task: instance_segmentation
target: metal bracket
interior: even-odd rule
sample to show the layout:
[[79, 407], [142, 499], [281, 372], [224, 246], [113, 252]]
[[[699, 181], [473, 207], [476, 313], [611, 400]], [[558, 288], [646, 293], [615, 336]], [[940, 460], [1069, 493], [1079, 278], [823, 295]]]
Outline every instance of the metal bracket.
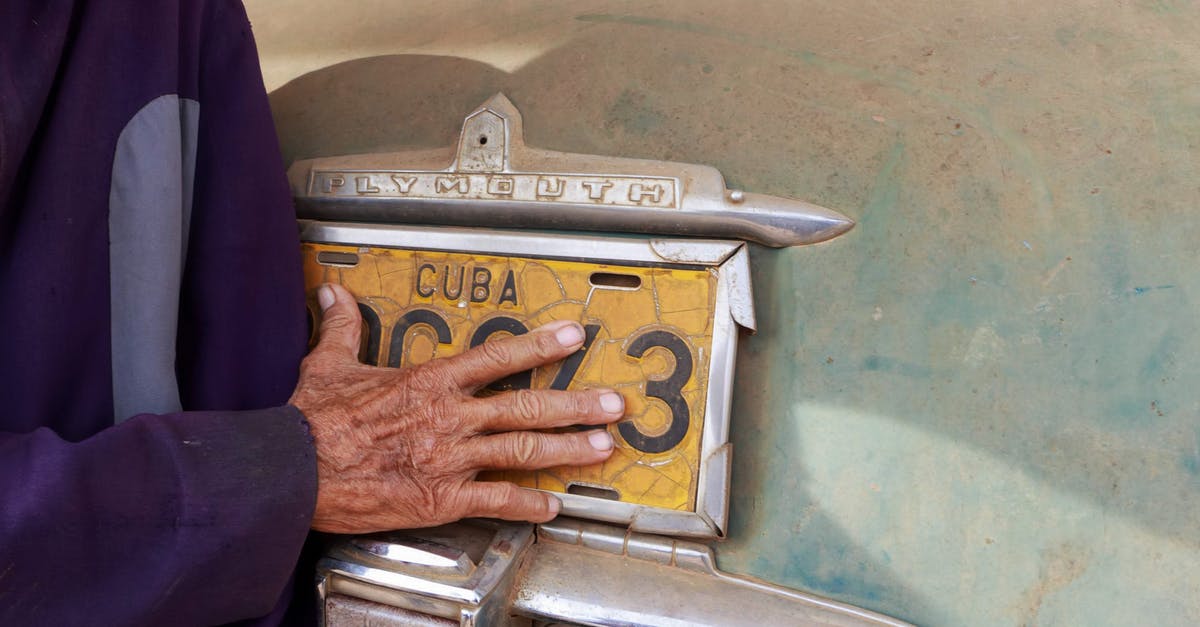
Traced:
[[[447, 619], [465, 626], [507, 624], [509, 594], [521, 560], [533, 542], [533, 525], [475, 521], [450, 524], [436, 528], [347, 538], [330, 549], [317, 565], [317, 586], [324, 608], [324, 624], [363, 624], [352, 619], [365, 611], [361, 601], [402, 610], [397, 616], [420, 616]], [[383, 620], [372, 624], [407, 625], [410, 621]]]
[[735, 238], [777, 247], [809, 244], [831, 239], [851, 229], [855, 222], [838, 212], [797, 200], [727, 189], [721, 173], [710, 166], [557, 152], [525, 146], [520, 112], [503, 94], [498, 94], [465, 118], [457, 145], [445, 149], [333, 157], [295, 162], [288, 172], [299, 217], [328, 220], [578, 230]]
[[525, 625], [667, 626], [736, 625], [906, 626], [904, 622], [846, 604], [722, 572], [716, 566], [712, 551], [705, 544], [634, 532], [619, 527], [561, 517], [537, 528], [535, 543], [531, 525], [469, 521], [435, 529], [344, 540], [317, 565], [325, 624], [508, 626]]

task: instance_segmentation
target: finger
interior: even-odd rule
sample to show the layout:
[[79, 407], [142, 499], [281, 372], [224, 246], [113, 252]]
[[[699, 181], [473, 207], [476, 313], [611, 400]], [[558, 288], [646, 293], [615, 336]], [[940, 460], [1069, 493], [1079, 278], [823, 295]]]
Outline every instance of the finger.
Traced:
[[518, 390], [486, 398], [468, 400], [461, 407], [462, 416], [480, 431], [505, 431], [559, 427], [580, 424], [605, 424], [619, 419], [624, 414], [624, 401], [620, 394], [612, 390], [547, 391]]
[[355, 298], [341, 285], [327, 283], [318, 288], [318, 302], [323, 311], [319, 341], [313, 352], [327, 352], [351, 357], [356, 360], [359, 350], [362, 321]]
[[467, 505], [466, 517], [483, 517], [517, 521], [525, 521], [539, 523], [548, 521], [554, 518], [561, 508], [561, 503], [556, 497], [536, 490], [521, 488], [510, 482], [475, 482], [467, 484], [464, 488]]
[[461, 354], [447, 359], [443, 365], [451, 379], [465, 388], [475, 388], [497, 380], [505, 376], [563, 359], [580, 348], [584, 340], [584, 329], [576, 322], [560, 320], [546, 324], [520, 336], [514, 336], [487, 342]]
[[611, 456], [613, 448], [613, 438], [604, 428], [570, 433], [545, 433], [529, 431], [519, 431], [479, 436], [461, 443], [461, 458], [468, 467], [474, 469], [540, 469], [564, 465], [583, 466], [599, 463]]

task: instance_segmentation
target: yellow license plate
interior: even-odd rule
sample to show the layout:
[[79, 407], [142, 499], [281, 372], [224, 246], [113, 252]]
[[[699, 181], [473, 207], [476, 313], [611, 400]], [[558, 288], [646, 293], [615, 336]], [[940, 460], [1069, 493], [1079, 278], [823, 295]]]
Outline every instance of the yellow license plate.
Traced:
[[[464, 351], [494, 337], [521, 333], [553, 320], [566, 319], [581, 322], [588, 333], [584, 348], [563, 362], [510, 377], [492, 388], [579, 389], [610, 387], [622, 392], [627, 406], [626, 420], [608, 427], [616, 444], [614, 454], [603, 464], [583, 468], [563, 467], [531, 472], [490, 472], [484, 478], [509, 480], [523, 486], [681, 511], [695, 511], [717, 295], [717, 273], [709, 268], [662, 265], [605, 263], [520, 256], [318, 243], [303, 244], [304, 273], [311, 298], [320, 283], [337, 282], [357, 296], [366, 326], [361, 357], [365, 363], [402, 368]], [[311, 312], [319, 311], [311, 300]]]

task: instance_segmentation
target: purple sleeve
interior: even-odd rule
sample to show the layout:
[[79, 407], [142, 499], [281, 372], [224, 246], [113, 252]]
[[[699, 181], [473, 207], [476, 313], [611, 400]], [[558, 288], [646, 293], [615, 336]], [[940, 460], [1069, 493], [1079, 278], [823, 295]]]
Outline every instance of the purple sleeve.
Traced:
[[295, 565], [311, 514], [315, 492], [314, 462], [304, 417], [292, 406], [265, 410], [226, 413], [190, 412], [172, 416], [137, 416], [80, 443], [67, 443], [45, 428], [26, 435], [0, 435], [0, 624], [216, 624], [270, 612]]
[[220, 409], [262, 407], [284, 403], [292, 392], [308, 339], [298, 228], [250, 27], [240, 2], [216, 0], [210, 19], [220, 23], [206, 26], [199, 82], [201, 109], [196, 163], [194, 203], [181, 303], [177, 369], [183, 406], [188, 409]]
[[[0, 624], [217, 624], [277, 612], [307, 533], [316, 499], [316, 456], [303, 415], [285, 403], [294, 385], [307, 337], [296, 225], [248, 23], [238, 2], [217, 0], [208, 4], [199, 55], [198, 99], [201, 104], [190, 237], [181, 293], [177, 368], [182, 414], [136, 416], [75, 443], [46, 428], [22, 434], [0, 434]], [[62, 407], [86, 401], [62, 389]]]

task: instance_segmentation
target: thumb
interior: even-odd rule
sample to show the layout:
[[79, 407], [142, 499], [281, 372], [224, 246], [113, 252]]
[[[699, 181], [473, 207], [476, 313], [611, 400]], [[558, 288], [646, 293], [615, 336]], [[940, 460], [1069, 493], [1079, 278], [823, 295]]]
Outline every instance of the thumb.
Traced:
[[356, 360], [359, 352], [362, 319], [355, 298], [341, 285], [326, 283], [319, 288], [317, 293], [318, 303], [323, 311], [318, 343], [313, 351], [329, 351], [347, 355]]

